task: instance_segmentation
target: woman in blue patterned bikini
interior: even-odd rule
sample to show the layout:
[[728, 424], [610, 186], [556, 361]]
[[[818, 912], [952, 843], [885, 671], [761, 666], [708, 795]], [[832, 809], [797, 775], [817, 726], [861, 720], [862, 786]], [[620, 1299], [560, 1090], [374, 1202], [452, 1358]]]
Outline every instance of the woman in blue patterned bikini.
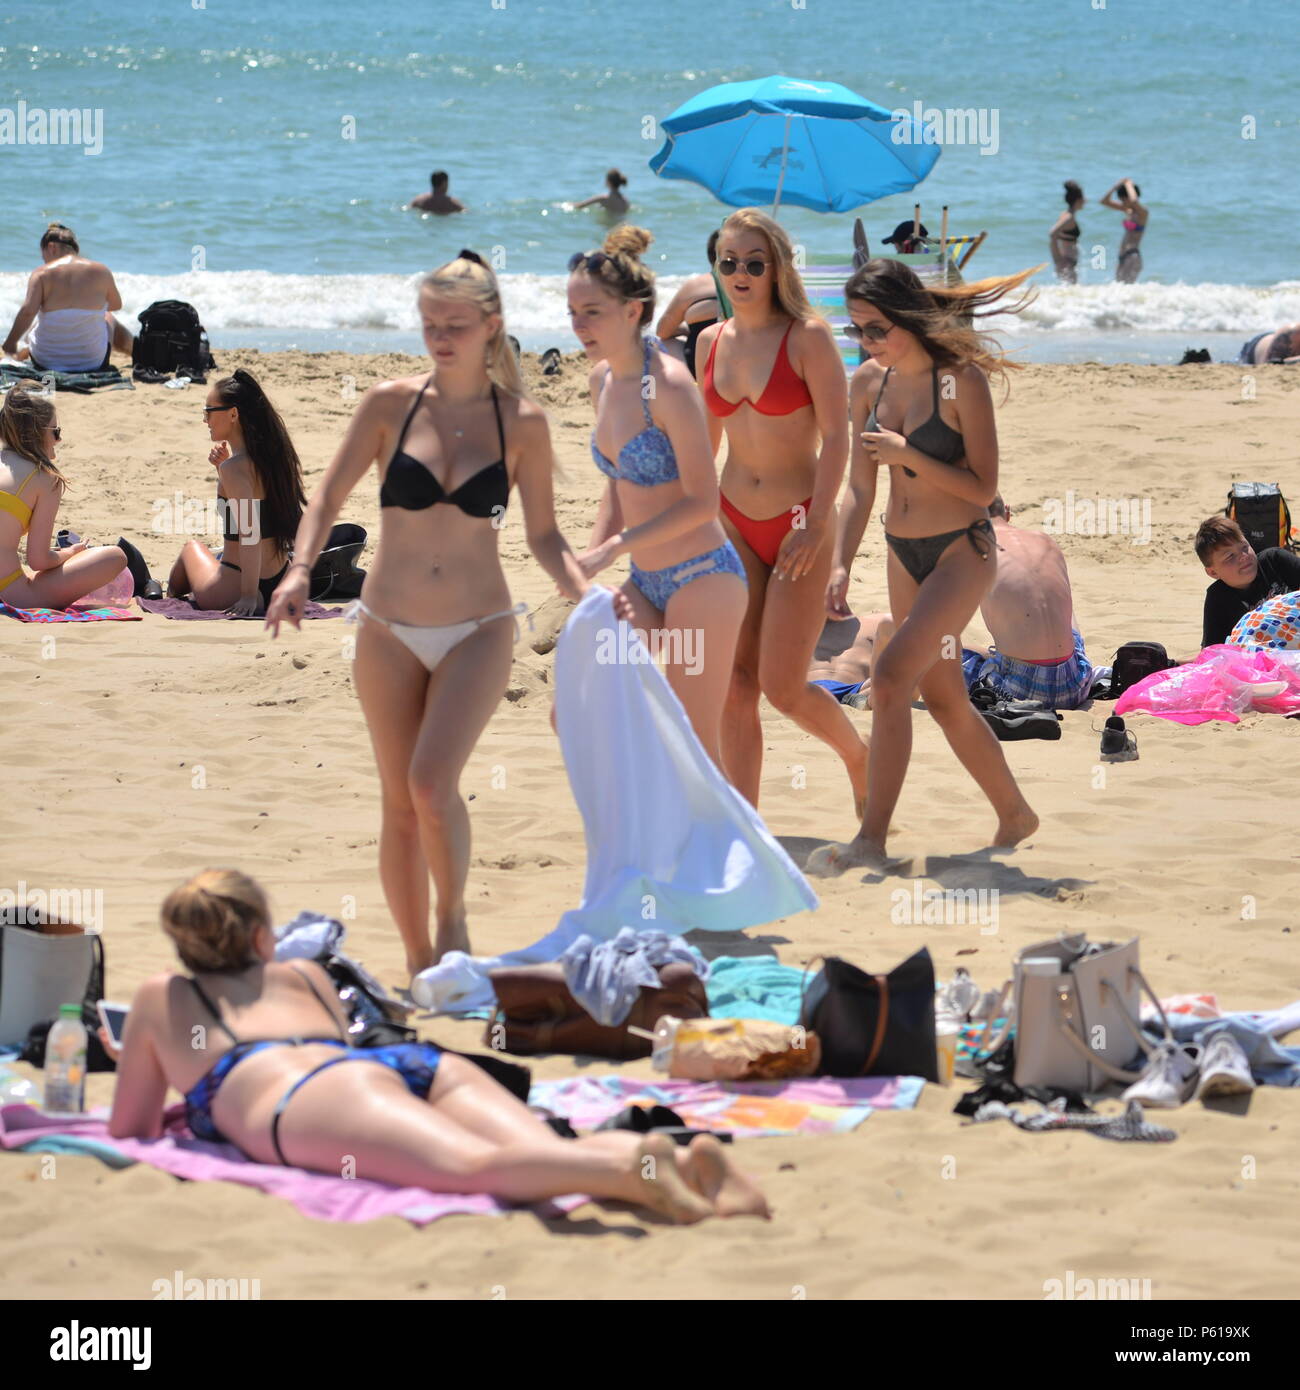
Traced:
[[142, 983], [127, 1019], [109, 1128], [114, 1137], [158, 1138], [162, 1133], [164, 1103], [169, 1086], [184, 1095], [189, 1128], [201, 1141], [234, 1143], [253, 1162], [294, 1166], [336, 1175], [351, 1168], [356, 1177], [445, 1193], [487, 1193], [508, 1201], [531, 1202], [574, 1192], [646, 1206], [674, 1223], [690, 1223], [711, 1215], [769, 1215], [762, 1193], [731, 1162], [716, 1138], [701, 1135], [681, 1150], [666, 1136], [617, 1131], [563, 1140], [473, 1061], [424, 1042], [358, 1049], [347, 1038], [348, 1020], [328, 975], [317, 962], [276, 963], [269, 907], [260, 886], [236, 870], [206, 870], [173, 891], [162, 905], [162, 924], [191, 976], [164, 972]]
[[631, 576], [622, 591], [633, 609], [638, 630], [667, 633], [666, 674], [704, 748], [722, 771], [721, 722], [748, 588], [743, 565], [718, 520], [719, 494], [703, 407], [693, 379], [682, 362], [657, 351], [645, 329], [654, 316], [654, 276], [639, 260], [651, 237], [638, 227], [620, 227], [610, 232], [601, 251], [575, 255], [569, 265], [568, 307], [575, 333], [596, 366], [588, 378], [597, 417], [591, 440], [592, 460], [609, 481], [588, 551], [577, 560], [588, 580], [625, 554], [631, 556]]

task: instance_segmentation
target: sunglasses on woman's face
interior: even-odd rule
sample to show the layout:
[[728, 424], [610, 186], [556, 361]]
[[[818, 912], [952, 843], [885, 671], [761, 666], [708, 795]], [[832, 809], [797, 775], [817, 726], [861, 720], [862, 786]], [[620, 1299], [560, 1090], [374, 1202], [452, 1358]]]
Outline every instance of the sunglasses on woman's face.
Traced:
[[206, 415], [212, 413], [233, 409], [233, 406], [217, 405], [219, 406], [205, 406], [202, 412]]
[[60, 442], [62, 437], [61, 427], [56, 426], [51, 427], [53, 437], [56, 442]]
[[896, 324], [883, 329], [876, 325], [860, 326], [852, 323], [845, 326], [844, 331], [845, 335], [851, 339], [876, 343], [883, 342]]
[[724, 278], [729, 278], [735, 275], [739, 267], [743, 267], [746, 274], [753, 278], [758, 278], [765, 274], [768, 267], [768, 263], [760, 259], [755, 258], [739, 261], [734, 257], [729, 256], [718, 259], [717, 264], [718, 271]]

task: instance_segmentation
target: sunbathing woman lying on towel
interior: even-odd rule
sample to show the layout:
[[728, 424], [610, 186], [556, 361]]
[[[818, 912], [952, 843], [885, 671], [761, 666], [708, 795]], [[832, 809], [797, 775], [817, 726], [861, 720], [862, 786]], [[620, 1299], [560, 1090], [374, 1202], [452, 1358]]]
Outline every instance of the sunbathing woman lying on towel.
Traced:
[[185, 1095], [189, 1126], [198, 1139], [234, 1143], [250, 1160], [339, 1174], [351, 1156], [357, 1176], [437, 1192], [486, 1193], [507, 1201], [532, 1202], [576, 1191], [644, 1206], [675, 1223], [691, 1223], [712, 1215], [769, 1214], [760, 1190], [734, 1169], [717, 1139], [703, 1135], [681, 1150], [665, 1136], [612, 1131], [563, 1140], [473, 1062], [425, 1042], [359, 1049], [346, 1039], [348, 1020], [325, 970], [315, 962], [276, 963], [268, 902], [258, 884], [234, 870], [206, 870], [173, 891], [162, 904], [162, 924], [192, 976], [164, 972], [143, 982], [128, 1017], [109, 1129], [114, 1137], [158, 1138], [168, 1086]]

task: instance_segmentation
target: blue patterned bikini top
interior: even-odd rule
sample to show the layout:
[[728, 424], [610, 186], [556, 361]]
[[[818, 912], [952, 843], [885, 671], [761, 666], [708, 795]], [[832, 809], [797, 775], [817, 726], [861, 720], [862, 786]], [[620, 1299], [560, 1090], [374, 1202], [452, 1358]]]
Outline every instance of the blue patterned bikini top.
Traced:
[[[591, 439], [591, 453], [598, 469], [608, 477], [641, 486], [652, 486], [676, 480], [679, 476], [676, 458], [669, 437], [655, 425], [643, 391], [642, 406], [647, 427], [622, 446], [616, 465], [602, 454], [596, 445], [594, 427]], [[646, 337], [643, 381], [651, 379], [650, 364], [651, 340]]]

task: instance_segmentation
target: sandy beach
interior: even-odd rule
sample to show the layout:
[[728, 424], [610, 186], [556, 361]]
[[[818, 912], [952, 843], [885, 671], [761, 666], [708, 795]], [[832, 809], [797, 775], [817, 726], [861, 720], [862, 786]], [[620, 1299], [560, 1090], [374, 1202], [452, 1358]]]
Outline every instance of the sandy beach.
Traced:
[[[592, 1204], [554, 1223], [531, 1214], [448, 1218], [419, 1231], [394, 1218], [359, 1226], [310, 1222], [281, 1200], [221, 1184], [186, 1184], [142, 1166], [114, 1173], [92, 1158], [59, 1158], [52, 1180], [34, 1155], [0, 1161], [0, 1296], [139, 1299], [171, 1272], [260, 1279], [262, 1298], [357, 1296], [357, 1280], [339, 1271], [381, 1271], [385, 1296], [402, 1298], [526, 1298], [1043, 1298], [1045, 1281], [1074, 1277], [1150, 1279], [1153, 1298], [1283, 1298], [1295, 1293], [1296, 1099], [1280, 1088], [1150, 1116], [1179, 1132], [1173, 1145], [1112, 1145], [1084, 1133], [1029, 1135], [1002, 1123], [970, 1127], [951, 1113], [956, 1088], [927, 1087], [915, 1112], [878, 1112], [847, 1137], [748, 1140], [736, 1152], [773, 1200], [774, 1221], [731, 1220], [677, 1230]], [[257, 622], [179, 623], [148, 615], [142, 622], [35, 627], [0, 618], [0, 716], [8, 738], [8, 793], [0, 824], [2, 883], [103, 889], [109, 998], [128, 1001], [141, 980], [175, 961], [156, 919], [164, 893], [204, 865], [236, 865], [267, 884], [279, 922], [306, 908], [348, 918], [348, 950], [392, 988], [407, 983], [376, 875], [379, 787], [345, 652], [353, 629], [324, 620], [271, 640]], [[1134, 716], [1141, 760], [1097, 772], [1099, 731], [1111, 705], [1065, 714], [1061, 741], [1008, 744], [1008, 759], [1043, 825], [1016, 854], [988, 857], [992, 814], [923, 712], [891, 847], [910, 861], [899, 874], [818, 881], [821, 909], [750, 932], [733, 954], [769, 949], [791, 965], [831, 952], [884, 971], [925, 943], [942, 979], [964, 964], [984, 989], [1001, 985], [1016, 950], [1066, 929], [1117, 940], [1141, 936], [1143, 969], [1160, 995], [1210, 990], [1224, 1009], [1277, 1008], [1300, 994], [1298, 889], [1291, 806], [1300, 724], [1271, 715], [1190, 728]], [[1295, 439], [1300, 376], [1277, 369], [1085, 365], [1028, 367], [998, 408], [1002, 492], [1020, 525], [1073, 516], [1074, 530], [1061, 534], [1089, 656], [1103, 665], [1122, 641], [1158, 640], [1180, 661], [1198, 652], [1204, 577], [1190, 546], [1199, 521], [1221, 507], [1233, 479], [1276, 481], [1300, 505]], [[464, 773], [475, 835], [468, 902], [474, 948], [488, 953], [532, 942], [579, 900], [585, 863], [582, 826], [548, 722], [553, 656], [535, 653], [525, 632], [508, 692]], [[211, 497], [202, 390], [137, 389], [58, 398], [62, 467], [72, 482], [58, 522], [99, 543], [130, 537], [163, 581], [183, 537], [151, 531], [156, 499]], [[426, 369], [416, 357], [220, 351], [220, 370], [252, 369], [287, 420], [312, 489], [337, 446], [358, 395], [376, 380]], [[766, 706], [762, 814], [794, 858], [855, 830], [847, 781], [833, 754]], [[560, 528], [581, 548], [603, 483], [587, 456], [586, 365], [571, 355], [552, 379], [527, 358], [528, 386], [551, 413]], [[998, 892], [995, 928], [900, 922], [897, 893], [916, 884]], [[512, 507], [500, 544], [515, 599], [554, 610], [553, 587], [526, 549], [519, 507]], [[849, 595], [860, 613], [885, 607], [883, 528], [871, 522]], [[1091, 534], [1086, 501], [1134, 500], [1137, 533]], [[483, 1025], [422, 1019], [421, 1034], [460, 1047], [477, 1046]], [[378, 533], [377, 488], [371, 475], [340, 517]], [[571, 1058], [535, 1062], [540, 1078], [579, 1072]], [[107, 1103], [113, 1078], [95, 1075], [87, 1103]]]

